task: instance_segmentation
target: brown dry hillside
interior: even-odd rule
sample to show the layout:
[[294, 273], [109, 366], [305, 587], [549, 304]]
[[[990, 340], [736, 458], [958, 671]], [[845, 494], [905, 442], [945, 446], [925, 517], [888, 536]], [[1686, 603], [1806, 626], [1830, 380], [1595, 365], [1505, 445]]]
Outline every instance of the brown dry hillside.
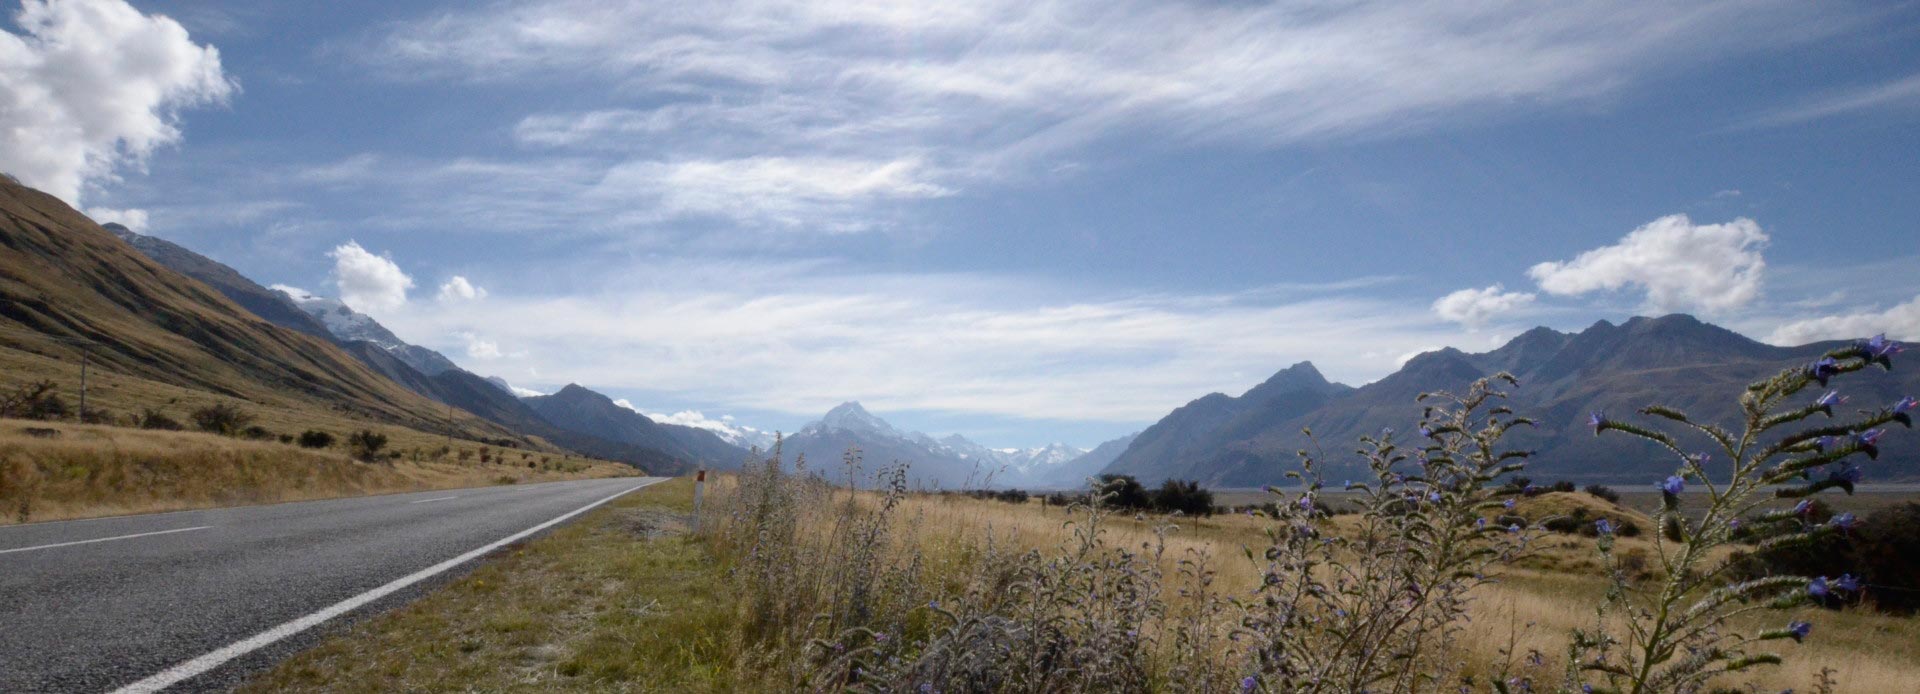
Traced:
[[[77, 340], [91, 341], [90, 360], [96, 369], [161, 384], [247, 401], [271, 409], [291, 409], [433, 432], [446, 431], [447, 409], [381, 376], [327, 341], [267, 323], [203, 284], [163, 268], [58, 199], [0, 177], [0, 350], [17, 350], [74, 364], [81, 354]], [[512, 436], [509, 431], [464, 412], [454, 414], [456, 432], [463, 438]], [[48, 374], [11, 371], [0, 376], [0, 387]], [[61, 379], [64, 393], [73, 390], [70, 375]]]

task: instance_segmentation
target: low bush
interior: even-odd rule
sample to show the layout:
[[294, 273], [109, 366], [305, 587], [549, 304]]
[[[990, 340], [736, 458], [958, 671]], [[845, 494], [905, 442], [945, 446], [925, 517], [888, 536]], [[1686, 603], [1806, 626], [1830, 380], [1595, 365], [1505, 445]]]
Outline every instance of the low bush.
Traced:
[[191, 411], [190, 417], [199, 431], [227, 436], [237, 436], [249, 427], [256, 417], [229, 403], [217, 403]]
[[301, 433], [296, 441], [301, 448], [322, 449], [331, 447], [335, 441], [335, 436], [329, 432], [318, 430], [310, 429]]
[[136, 417], [136, 424], [140, 429], [153, 430], [178, 431], [184, 429], [183, 425], [160, 410], [148, 408]]
[[65, 401], [55, 392], [56, 384], [51, 381], [39, 381], [25, 384], [0, 398], [0, 417], [48, 421], [64, 419], [70, 416], [71, 412]]
[[384, 434], [368, 430], [362, 430], [349, 435], [346, 444], [350, 453], [354, 458], [366, 462], [373, 462], [381, 458], [381, 451], [388, 443], [388, 437]]
[[1605, 486], [1597, 484], [1593, 484], [1588, 486], [1584, 489], [1585, 493], [1608, 502], [1618, 504], [1621, 498], [1618, 493]]

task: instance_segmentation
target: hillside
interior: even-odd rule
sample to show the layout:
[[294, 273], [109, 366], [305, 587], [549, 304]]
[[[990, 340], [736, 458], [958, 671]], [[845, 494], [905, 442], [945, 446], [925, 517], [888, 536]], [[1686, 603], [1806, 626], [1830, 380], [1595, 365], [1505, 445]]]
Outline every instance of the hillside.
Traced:
[[562, 429], [637, 447], [660, 451], [678, 460], [716, 469], [735, 469], [750, 456], [748, 451], [725, 441], [710, 431], [690, 427], [661, 424], [615, 403], [607, 396], [575, 384], [571, 384], [550, 395], [528, 397], [522, 400], [545, 420]]
[[[165, 268], [56, 198], [7, 180], [0, 180], [0, 349], [15, 350], [69, 364], [78, 363], [83, 340], [94, 369], [272, 408], [286, 408], [437, 432], [446, 432], [447, 418], [440, 406], [380, 375], [327, 340], [265, 321], [212, 287]], [[508, 430], [466, 414], [454, 415], [456, 434], [469, 438], [509, 436]], [[75, 386], [71, 373], [53, 369], [44, 372], [10, 371], [5, 380], [10, 384], [34, 378], [57, 377], [69, 393]]]
[[[1474, 380], [1503, 370], [1515, 374], [1523, 385], [1512, 392], [1512, 408], [1539, 421], [1538, 429], [1519, 431], [1509, 439], [1516, 447], [1538, 451], [1529, 468], [1535, 478], [1627, 483], [1654, 479], [1671, 471], [1672, 463], [1642, 442], [1623, 437], [1593, 438], [1584, 421], [1596, 409], [1627, 418], [1646, 405], [1661, 404], [1682, 408], [1702, 420], [1732, 423], [1735, 396], [1751, 381], [1814, 358], [1835, 346], [1835, 342], [1787, 348], [1767, 345], [1683, 314], [1656, 318], [1635, 318], [1618, 325], [1603, 321], [1575, 334], [1535, 328], [1491, 352], [1472, 354], [1449, 348], [1416, 356], [1395, 373], [1358, 389], [1320, 388], [1298, 374], [1289, 375], [1285, 388], [1258, 387], [1237, 399], [1214, 393], [1176, 410], [1151, 427], [1106, 469], [1154, 481], [1171, 477], [1197, 479], [1214, 486], [1249, 487], [1281, 482], [1286, 471], [1298, 468], [1296, 451], [1316, 447], [1300, 432], [1311, 428], [1321, 449], [1346, 451], [1359, 436], [1389, 428], [1411, 431], [1420, 413], [1413, 399], [1422, 392], [1462, 389]], [[1906, 369], [1850, 379], [1847, 394], [1863, 407], [1890, 404], [1906, 394], [1920, 392], [1920, 372]], [[1920, 444], [1911, 437], [1889, 437], [1890, 445], [1873, 477], [1881, 481], [1920, 478]], [[1357, 472], [1335, 458], [1326, 475], [1349, 476]], [[1270, 396], [1260, 403], [1248, 401], [1264, 390]]]

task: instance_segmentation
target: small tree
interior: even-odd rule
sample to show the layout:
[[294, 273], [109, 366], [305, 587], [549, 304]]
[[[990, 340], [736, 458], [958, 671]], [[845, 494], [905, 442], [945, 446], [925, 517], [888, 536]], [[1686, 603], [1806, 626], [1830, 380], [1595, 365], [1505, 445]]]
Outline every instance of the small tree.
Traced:
[[1185, 481], [1169, 479], [1153, 494], [1152, 503], [1154, 509], [1159, 512], [1168, 513], [1178, 512], [1188, 516], [1211, 516], [1213, 511], [1213, 494], [1208, 490], [1201, 488], [1197, 481]]
[[384, 434], [368, 430], [361, 430], [350, 435], [347, 440], [348, 449], [355, 458], [367, 462], [372, 462], [378, 459], [381, 451], [388, 443], [388, 437]]
[[1134, 476], [1127, 475], [1103, 474], [1099, 476], [1098, 488], [1100, 493], [1108, 495], [1104, 502], [1109, 506], [1127, 510], [1145, 510], [1151, 508], [1153, 502], [1148, 492]]
[[314, 449], [321, 449], [331, 447], [335, 440], [334, 434], [324, 431], [310, 429], [299, 435], [298, 442], [299, 447]]
[[200, 431], [227, 436], [240, 435], [255, 419], [254, 415], [246, 412], [231, 404], [225, 403], [217, 403], [193, 411], [190, 416]]
[[42, 420], [65, 419], [70, 413], [67, 403], [54, 392], [56, 385], [53, 381], [40, 381], [23, 385], [0, 399], [0, 417]]

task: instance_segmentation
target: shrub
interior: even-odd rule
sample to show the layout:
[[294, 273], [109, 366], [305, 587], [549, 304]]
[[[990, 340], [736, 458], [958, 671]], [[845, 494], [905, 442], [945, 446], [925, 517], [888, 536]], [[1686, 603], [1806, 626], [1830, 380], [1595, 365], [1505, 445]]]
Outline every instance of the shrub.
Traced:
[[374, 462], [380, 458], [380, 452], [388, 443], [388, 438], [385, 434], [367, 430], [361, 430], [348, 436], [346, 444], [351, 455], [360, 460], [367, 462]]
[[1620, 495], [1616, 492], [1605, 486], [1597, 484], [1593, 484], [1588, 486], [1584, 489], [1585, 493], [1608, 502], [1616, 504], [1620, 502]]
[[274, 438], [274, 434], [262, 426], [256, 425], [252, 425], [247, 427], [240, 432], [240, 437], [251, 440], [269, 440]]
[[88, 424], [113, 425], [117, 423], [117, 419], [111, 411], [97, 408], [88, 408], [79, 414], [82, 422]]
[[1860, 568], [1870, 586], [1868, 595], [1876, 606], [1889, 612], [1910, 613], [1920, 609], [1920, 503], [1911, 502], [1874, 512], [1858, 527], [1854, 545]]
[[178, 431], [184, 428], [180, 423], [159, 410], [149, 407], [136, 417], [136, 424], [140, 429], [154, 430]]
[[311, 449], [324, 449], [332, 446], [335, 440], [335, 435], [321, 430], [309, 429], [299, 435], [297, 442], [300, 447]]
[[255, 416], [227, 403], [218, 403], [197, 409], [189, 414], [198, 430], [225, 436], [234, 436], [240, 434], [254, 421]]
[[40, 381], [22, 385], [10, 393], [0, 398], [0, 417], [37, 420], [53, 420], [64, 419], [71, 414], [67, 404], [55, 391], [56, 385], [53, 381]]
[[1570, 481], [1563, 480], [1554, 483], [1548, 487], [1548, 491], [1556, 492], [1569, 493], [1576, 491], [1576, 485]]
[[1211, 516], [1213, 512], [1213, 495], [1211, 491], [1201, 488], [1197, 481], [1182, 481], [1170, 479], [1164, 482], [1160, 488], [1153, 493], [1151, 503], [1154, 510], [1163, 513], [1172, 513], [1177, 512], [1189, 516]]
[[1148, 492], [1135, 477], [1128, 475], [1101, 474], [1098, 478], [1097, 490], [1106, 497], [1104, 503], [1114, 508], [1132, 511], [1149, 510], [1152, 506], [1152, 500]]

